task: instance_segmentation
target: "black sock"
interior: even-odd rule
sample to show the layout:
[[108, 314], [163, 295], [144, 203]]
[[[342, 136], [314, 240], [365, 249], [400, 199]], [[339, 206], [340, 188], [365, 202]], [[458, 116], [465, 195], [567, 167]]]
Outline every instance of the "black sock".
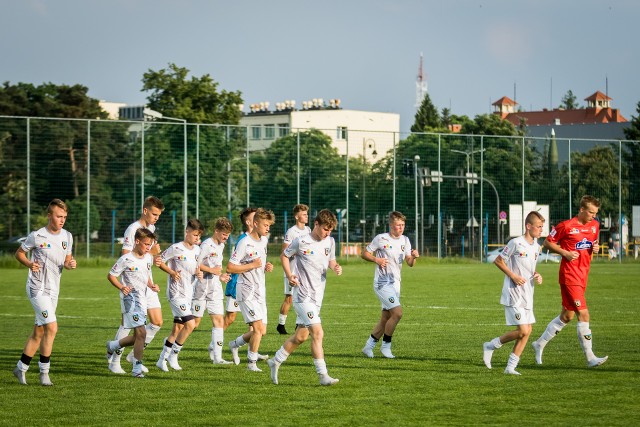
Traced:
[[24, 365], [29, 366], [30, 363], [32, 359], [32, 357], [30, 357], [23, 353], [21, 356], [20, 360], [23, 364]]
[[392, 336], [391, 336], [384, 334], [383, 337], [383, 342], [390, 343], [392, 339]]
[[44, 363], [42, 364], [49, 363], [50, 361], [50, 356], [46, 356], [40, 355], [40, 363]]
[[376, 342], [380, 341], [379, 340], [379, 338], [377, 338], [371, 334], [370, 337]]

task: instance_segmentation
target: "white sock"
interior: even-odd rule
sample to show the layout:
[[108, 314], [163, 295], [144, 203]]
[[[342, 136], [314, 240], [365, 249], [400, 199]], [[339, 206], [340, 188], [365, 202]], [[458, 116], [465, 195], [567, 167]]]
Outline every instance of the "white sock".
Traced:
[[596, 358], [596, 357], [592, 350], [592, 334], [589, 326], [589, 322], [578, 322], [577, 327], [577, 333], [579, 340], [581, 346], [588, 361]]
[[567, 324], [561, 321], [559, 316], [550, 322], [545, 330], [541, 336], [537, 341], [540, 346], [543, 347], [561, 331]]
[[278, 323], [281, 325], [285, 325], [286, 323], [287, 315], [283, 314], [279, 314], [279, 318]]
[[316, 370], [316, 372], [320, 375], [327, 375], [328, 373], [325, 360], [323, 359], [314, 359], [314, 363]]
[[511, 353], [508, 360], [507, 367], [505, 367], [509, 370], [515, 370], [519, 362], [520, 358], [513, 353]]
[[275, 362], [279, 364], [284, 363], [287, 359], [290, 354], [284, 348], [284, 346], [281, 346], [279, 350], [276, 353], [274, 357]]
[[365, 345], [367, 347], [373, 350], [375, 347], [378, 341], [379, 340], [376, 340], [372, 337], [370, 335]]
[[256, 363], [258, 359], [258, 353], [256, 352], [252, 352], [250, 349], [249, 351], [248, 349], [247, 354], [248, 363]]
[[29, 370], [29, 365], [22, 363], [22, 362], [20, 359], [17, 364], [18, 369], [19, 369], [23, 372], [27, 372], [28, 368]]
[[493, 347], [493, 350], [501, 348], [503, 344], [501, 342], [499, 338], [500, 337], [493, 338], [490, 342]]
[[224, 340], [224, 333], [223, 328], [212, 328], [212, 346], [214, 353], [215, 358], [219, 360], [222, 359], [222, 347]]
[[241, 347], [247, 344], [245, 340], [244, 340], [242, 335], [238, 337], [233, 341], [236, 347]]
[[154, 338], [157, 332], [161, 329], [160, 326], [150, 323], [149, 323], [145, 326], [146, 332], [145, 345], [148, 345]]
[[50, 362], [46, 363], [39, 362], [39, 365], [40, 373], [49, 373], [50, 366]]
[[174, 353], [178, 354], [181, 350], [183, 346], [175, 343], [172, 346], [171, 351]]
[[[118, 352], [120, 356], [122, 353], [122, 351], [118, 351], [122, 349], [122, 348], [119, 344], [119, 340], [112, 340], [114, 341], [109, 341], [108, 346], [108, 348], [109, 352], [113, 352], [114, 353]], [[115, 353], [114, 356], [116, 355]]]

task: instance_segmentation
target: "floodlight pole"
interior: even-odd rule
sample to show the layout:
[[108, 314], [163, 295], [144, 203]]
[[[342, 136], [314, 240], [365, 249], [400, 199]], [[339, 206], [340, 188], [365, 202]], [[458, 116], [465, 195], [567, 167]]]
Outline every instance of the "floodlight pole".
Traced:
[[[471, 206], [470, 185], [473, 185], [474, 178], [470, 177], [470, 156], [476, 153], [484, 152], [486, 149], [467, 151], [456, 150], [452, 149], [451, 152], [459, 153], [466, 155], [467, 169], [466, 175], [467, 179], [467, 188], [468, 220], [469, 224], [468, 231], [469, 246], [473, 252], [475, 248], [472, 244], [472, 240], [473, 222], [471, 216]], [[472, 258], [474, 253], [472, 252]]]
[[418, 196], [418, 163], [420, 159], [420, 156], [416, 154], [414, 157], [414, 169], [415, 191], [415, 240], [416, 244], [415, 246], [418, 251], [419, 249], [419, 219]]

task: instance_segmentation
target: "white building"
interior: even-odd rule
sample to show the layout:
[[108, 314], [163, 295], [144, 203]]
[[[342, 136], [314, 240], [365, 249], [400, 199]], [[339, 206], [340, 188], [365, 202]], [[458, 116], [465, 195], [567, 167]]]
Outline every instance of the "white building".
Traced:
[[386, 113], [339, 109], [339, 100], [331, 100], [329, 107], [325, 107], [321, 99], [303, 103], [303, 109], [296, 110], [294, 101], [276, 104], [276, 111], [268, 111], [269, 103], [253, 104], [249, 113], [245, 113], [239, 123], [248, 128], [249, 151], [257, 151], [266, 149], [278, 138], [293, 132], [317, 129], [329, 136], [340, 155], [347, 155], [347, 148], [349, 156], [363, 155], [370, 161], [377, 155], [384, 156], [399, 141], [400, 123], [400, 116], [396, 113]]

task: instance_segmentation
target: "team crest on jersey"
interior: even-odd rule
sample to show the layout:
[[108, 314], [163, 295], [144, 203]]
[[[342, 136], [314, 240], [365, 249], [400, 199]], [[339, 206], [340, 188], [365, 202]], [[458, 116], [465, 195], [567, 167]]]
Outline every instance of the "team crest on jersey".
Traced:
[[394, 303], [395, 301], [394, 297], [390, 297], [389, 300], [390, 303]]
[[199, 312], [201, 308], [202, 307], [198, 304], [197, 306], [196, 304], [194, 308], [196, 312]]
[[150, 270], [151, 270], [152, 266], [152, 265], [151, 263], [147, 263], [147, 269]]
[[69, 243], [65, 242], [60, 243], [62, 244], [62, 247], [65, 251], [67, 248], [68, 244]]
[[185, 304], [181, 304], [179, 307], [181, 311], [186, 311], [186, 307], [187, 308]]
[[405, 245], [401, 245], [401, 251], [404, 252], [405, 250]]
[[139, 320], [139, 316], [138, 314], [134, 314], [133, 316], [133, 320], [136, 322], [140, 321]]
[[580, 307], [581, 305], [581, 304], [580, 300], [575, 300], [574, 303], [575, 307]]
[[255, 314], [254, 310], [249, 310], [249, 314], [251, 317], [255, 316]]
[[325, 256], [328, 256], [330, 251], [330, 250], [329, 248], [325, 248]]
[[515, 315], [515, 319], [518, 320], [522, 319], [521, 318], [521, 314], [520, 313], [516, 313]]
[[596, 233], [596, 227], [594, 226], [592, 227], [591, 228], [591, 233], [594, 234]]
[[577, 243], [576, 242], [575, 249], [578, 250], [587, 250], [592, 248], [593, 244], [591, 241], [589, 241], [585, 238], [581, 241]]
[[310, 312], [307, 312], [307, 316], [309, 319], [313, 319], [314, 318], [314, 314], [311, 310]]

